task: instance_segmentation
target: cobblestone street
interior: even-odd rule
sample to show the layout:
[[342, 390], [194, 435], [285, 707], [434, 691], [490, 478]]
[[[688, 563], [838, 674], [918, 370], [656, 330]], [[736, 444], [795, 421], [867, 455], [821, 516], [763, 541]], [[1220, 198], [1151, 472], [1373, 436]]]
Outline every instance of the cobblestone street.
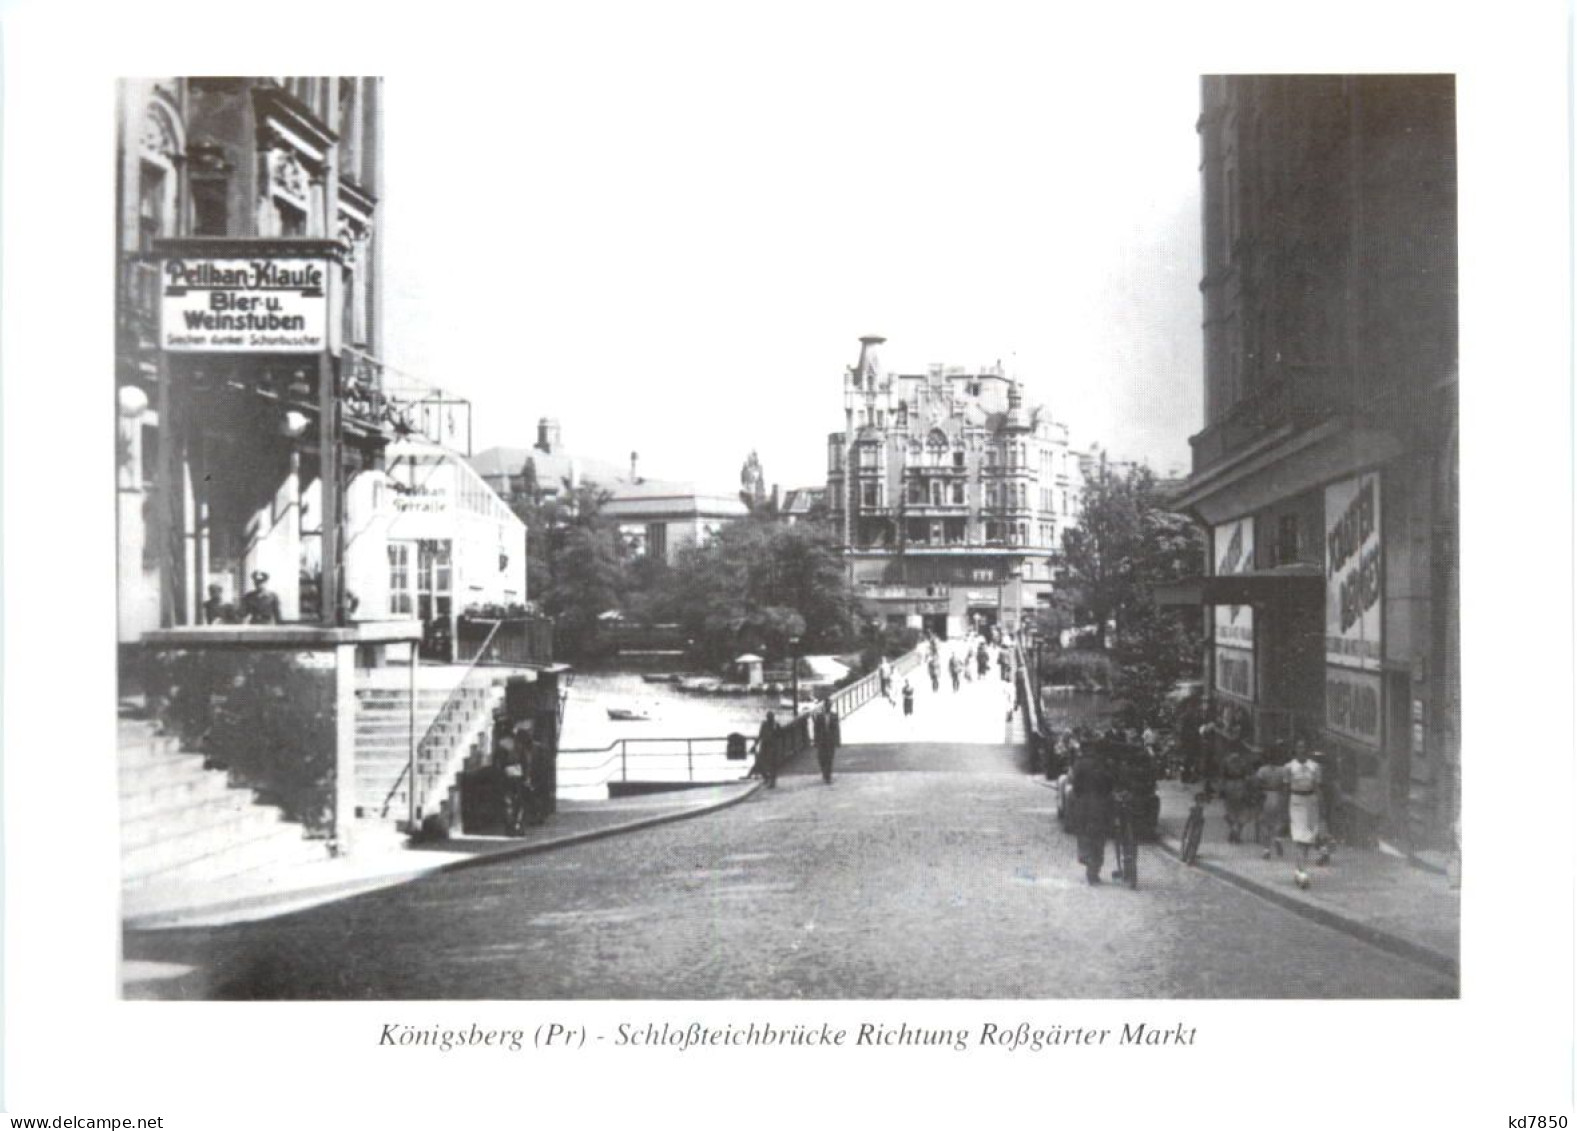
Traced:
[[217, 929], [126, 934], [126, 958], [193, 967], [182, 977], [146, 984], [131, 995], [375, 999], [1180, 998], [1435, 997], [1454, 993], [1449, 979], [1277, 908], [1149, 849], [1142, 851], [1140, 890], [1085, 884], [1070, 838], [1055, 826], [1052, 795], [1013, 768], [1020, 752], [1006, 745], [846, 747], [833, 785], [805, 772], [786, 773], [778, 788], [714, 815], [540, 855], [496, 862], [258, 924]]

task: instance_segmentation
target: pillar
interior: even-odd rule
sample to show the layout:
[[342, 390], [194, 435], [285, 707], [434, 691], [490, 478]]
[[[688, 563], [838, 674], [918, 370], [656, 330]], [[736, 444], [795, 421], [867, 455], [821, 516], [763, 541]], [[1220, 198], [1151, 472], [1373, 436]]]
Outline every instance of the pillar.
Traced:
[[335, 770], [334, 793], [334, 838], [337, 854], [348, 855], [354, 851], [356, 791], [355, 759], [356, 671], [356, 645], [352, 643], [335, 644]]

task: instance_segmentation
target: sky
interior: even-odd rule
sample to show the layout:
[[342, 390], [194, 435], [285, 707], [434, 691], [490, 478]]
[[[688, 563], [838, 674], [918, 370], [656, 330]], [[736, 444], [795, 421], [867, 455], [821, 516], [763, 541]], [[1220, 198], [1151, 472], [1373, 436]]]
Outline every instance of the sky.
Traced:
[[986, 18], [880, 21], [825, 14], [775, 22], [709, 9], [626, 10], [616, 28], [599, 24], [594, 9], [545, 16], [507, 44], [483, 45], [463, 81], [391, 72], [385, 85], [385, 355], [394, 366], [473, 401], [475, 448], [531, 445], [540, 416], [558, 418], [568, 450], [623, 464], [638, 450], [643, 474], [729, 486], [749, 451], [758, 450], [768, 482], [789, 488], [825, 482], [826, 434], [843, 428], [841, 381], [864, 333], [884, 335], [883, 367], [913, 373], [928, 364], [1006, 364], [1085, 448], [1095, 443], [1164, 472], [1187, 469], [1187, 437], [1201, 426], [1196, 72], [1090, 68], [1047, 27], [1029, 35]]

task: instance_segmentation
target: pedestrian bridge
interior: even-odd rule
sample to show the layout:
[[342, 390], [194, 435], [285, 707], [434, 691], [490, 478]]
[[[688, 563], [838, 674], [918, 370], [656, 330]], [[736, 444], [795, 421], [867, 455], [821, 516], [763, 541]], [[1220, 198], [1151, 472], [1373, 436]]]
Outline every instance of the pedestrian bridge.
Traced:
[[1015, 711], [1008, 717], [1013, 700], [1013, 683], [1002, 679], [994, 664], [985, 677], [963, 679], [955, 692], [944, 666], [938, 690], [932, 691], [931, 681], [923, 664], [906, 674], [915, 692], [913, 714], [904, 715], [901, 693], [903, 677], [895, 678], [891, 702], [878, 696], [855, 711], [841, 723], [843, 745], [914, 743], [976, 744], [991, 745], [1024, 743], [1026, 736], [1021, 712]]
[[[879, 695], [875, 673], [834, 694], [832, 702], [839, 715], [843, 751], [838, 757], [839, 772], [884, 769], [1002, 770], [1016, 761], [1028, 738], [1021, 710], [1010, 712], [1014, 683], [1002, 679], [994, 661], [986, 674], [962, 679], [955, 691], [944, 663], [938, 687], [933, 690], [926, 667], [915, 652], [898, 660], [890, 699]], [[728, 758], [728, 735], [622, 738], [605, 747], [561, 750], [558, 764], [558, 797], [577, 799], [605, 798], [612, 792], [739, 780], [753, 762], [755, 734], [744, 736], [746, 759]], [[801, 716], [798, 735], [790, 738], [782, 772], [815, 771], [815, 760], [809, 749], [809, 719]], [[914, 690], [912, 714], [903, 712], [901, 690], [906, 677]]]

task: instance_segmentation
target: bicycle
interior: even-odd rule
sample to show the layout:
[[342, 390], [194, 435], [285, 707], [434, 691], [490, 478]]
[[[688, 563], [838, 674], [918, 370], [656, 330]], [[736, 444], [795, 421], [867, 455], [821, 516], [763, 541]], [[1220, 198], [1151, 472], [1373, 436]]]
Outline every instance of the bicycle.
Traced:
[[1192, 865], [1196, 862], [1197, 855], [1204, 828], [1204, 807], [1209, 795], [1202, 792], [1196, 794], [1184, 826], [1180, 841], [1180, 857], [1185, 864]]
[[1111, 875], [1114, 880], [1121, 879], [1132, 889], [1136, 889], [1138, 881], [1138, 852], [1132, 795], [1123, 791], [1114, 798], [1116, 803], [1113, 836], [1118, 866]]

